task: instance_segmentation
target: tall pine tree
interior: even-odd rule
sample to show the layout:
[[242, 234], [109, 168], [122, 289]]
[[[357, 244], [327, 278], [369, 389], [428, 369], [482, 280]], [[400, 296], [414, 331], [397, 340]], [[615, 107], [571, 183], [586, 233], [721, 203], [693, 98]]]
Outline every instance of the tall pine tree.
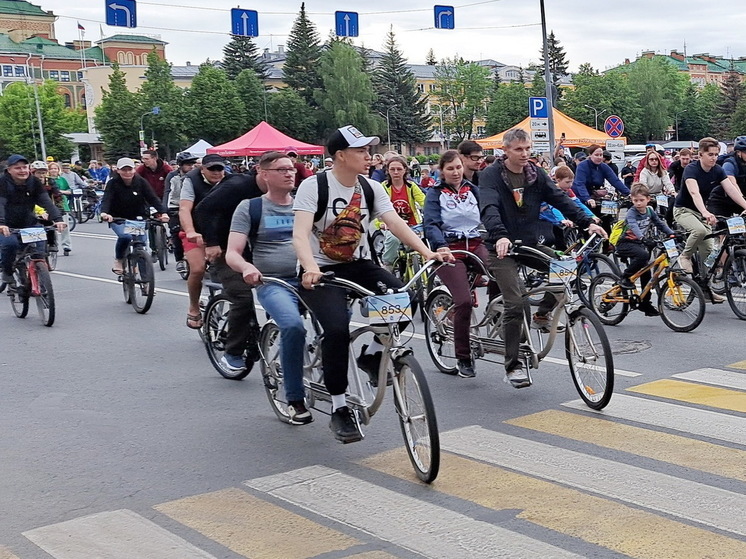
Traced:
[[319, 73], [319, 61], [322, 51], [319, 35], [314, 24], [307, 17], [304, 3], [302, 3], [299, 14], [293, 25], [287, 44], [287, 54], [283, 69], [285, 82], [310, 104], [315, 104], [313, 99], [314, 91], [321, 87], [321, 79]]
[[430, 118], [427, 112], [427, 103], [425, 98], [417, 88], [416, 77], [409, 68], [406, 60], [396, 44], [394, 32], [389, 30], [383, 54], [373, 74], [373, 85], [378, 98], [374, 107], [381, 115], [388, 115], [388, 127], [390, 131], [390, 142], [397, 144], [411, 144], [426, 141], [430, 136]]
[[434, 66], [437, 65], [437, 61], [434, 52], [432, 48], [430, 48], [426, 56], [426, 65]]
[[[733, 135], [733, 118], [741, 102], [746, 96], [746, 92], [742, 83], [740, 77], [732, 62], [728, 73], [722, 84], [719, 98], [716, 110], [717, 118], [715, 122], [715, 132], [719, 138], [728, 138]], [[735, 131], [736, 135], [743, 131]]]
[[138, 118], [133, 118], [133, 115], [141, 115], [143, 112], [141, 100], [139, 95], [128, 90], [126, 83], [126, 77], [117, 63], [113, 63], [109, 78], [108, 91], [104, 90], [101, 104], [95, 109], [95, 126], [101, 136], [104, 146], [104, 155], [107, 160], [113, 161], [125, 156], [131, 157], [139, 153], [138, 131], [140, 123]]
[[[556, 38], [552, 30], [547, 38], [547, 42], [549, 61], [549, 67], [551, 74], [553, 89], [554, 104], [556, 104], [562, 93], [559, 88], [559, 84], [562, 78], [568, 75], [568, 68], [569, 66], [564, 49]], [[545, 61], [543, 47], [540, 51], [541, 71], [543, 73]]]
[[223, 52], [224, 56], [221, 65], [230, 79], [235, 79], [242, 70], [247, 69], [251, 69], [255, 71], [262, 81], [266, 80], [269, 76], [269, 69], [266, 63], [263, 59], [251, 37], [244, 36], [232, 35], [231, 41], [224, 47]]

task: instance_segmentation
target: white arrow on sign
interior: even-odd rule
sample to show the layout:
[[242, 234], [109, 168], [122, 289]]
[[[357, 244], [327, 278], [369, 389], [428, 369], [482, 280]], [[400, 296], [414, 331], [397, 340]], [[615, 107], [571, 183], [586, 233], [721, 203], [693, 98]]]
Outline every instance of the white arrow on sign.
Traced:
[[115, 3], [109, 4], [109, 6], [112, 10], [122, 10], [125, 12], [126, 16], [127, 26], [130, 27], [131, 25], [131, 13], [128, 7], [124, 6]]
[[248, 26], [248, 16], [246, 12], [242, 12], [241, 18], [243, 21], [243, 35], [245, 36], [249, 35]]
[[533, 130], [548, 130], [548, 119], [545, 118], [541, 119], [530, 119], [530, 128]]
[[452, 15], [452, 12], [447, 10], [445, 11], [441, 11], [438, 15], [439, 21], [439, 25], [442, 29], [443, 27], [442, 17], [445, 15], [449, 16]]
[[350, 36], [350, 23], [349, 25], [350, 18], [348, 14], [347, 13], [344, 17], [345, 23], [345, 32], [346, 36]]

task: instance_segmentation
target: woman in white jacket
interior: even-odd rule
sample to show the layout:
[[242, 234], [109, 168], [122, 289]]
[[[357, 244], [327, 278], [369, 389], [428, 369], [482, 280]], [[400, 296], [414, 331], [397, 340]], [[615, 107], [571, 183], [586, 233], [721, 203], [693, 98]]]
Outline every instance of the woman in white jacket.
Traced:
[[[651, 200], [650, 205], [657, 210], [659, 214], [665, 217], [670, 226], [672, 222], [672, 209], [676, 192], [667, 172], [663, 165], [660, 155], [656, 151], [651, 151], [646, 154], [645, 165], [641, 172], [639, 182], [647, 186], [650, 192]], [[657, 203], [656, 198], [661, 195], [665, 195], [668, 199], [666, 208]]]

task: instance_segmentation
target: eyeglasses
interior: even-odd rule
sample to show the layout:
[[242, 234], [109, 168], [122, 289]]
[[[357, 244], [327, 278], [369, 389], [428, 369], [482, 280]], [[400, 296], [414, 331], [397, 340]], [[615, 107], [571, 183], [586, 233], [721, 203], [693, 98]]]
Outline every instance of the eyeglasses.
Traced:
[[225, 167], [224, 167], [220, 165], [215, 165], [205, 168], [209, 171], [217, 172], [220, 171], [224, 171]]
[[294, 174], [298, 171], [297, 170], [296, 168], [271, 168], [266, 170], [271, 171], [275, 171], [281, 173], [289, 173]]
[[483, 155], [469, 155], [468, 158], [469, 159], [472, 161], [477, 162], [485, 159], [485, 156]]

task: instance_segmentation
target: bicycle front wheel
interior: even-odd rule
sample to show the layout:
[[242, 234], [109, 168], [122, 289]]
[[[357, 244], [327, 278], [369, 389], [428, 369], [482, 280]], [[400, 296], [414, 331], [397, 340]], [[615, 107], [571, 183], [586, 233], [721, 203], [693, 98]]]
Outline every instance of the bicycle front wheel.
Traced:
[[56, 269], [58, 258], [58, 251], [54, 250], [48, 250], [45, 258], [47, 266], [50, 272]]
[[435, 480], [439, 472], [440, 456], [440, 448], [439, 435], [433, 402], [425, 376], [419, 364], [413, 355], [406, 355], [396, 360], [394, 365], [396, 373], [394, 385], [394, 397], [396, 410], [409, 458], [419, 479], [426, 483], [430, 483]]
[[150, 308], [154, 299], [155, 287], [154, 270], [150, 256], [144, 250], [138, 250], [128, 256], [127, 260], [129, 269], [128, 272], [131, 279], [131, 284], [130, 288], [131, 296], [131, 302], [136, 312], [140, 314], [145, 314]]
[[742, 320], [746, 320], [746, 250], [736, 250], [728, 259], [726, 263], [724, 272], [725, 280], [726, 295], [730, 306], [735, 315]]
[[677, 332], [688, 332], [694, 330], [704, 319], [706, 302], [704, 294], [700, 286], [689, 277], [679, 273], [671, 272], [659, 282], [657, 291], [658, 295], [658, 308], [661, 318], [666, 326]]
[[424, 325], [427, 348], [433, 362], [441, 372], [452, 375], [456, 375], [458, 371], [454, 339], [453, 322], [454, 308], [452, 298], [445, 288], [438, 288], [431, 293], [426, 303], [426, 319]]
[[284, 397], [284, 382], [280, 359], [281, 345], [281, 334], [278, 326], [270, 320], [263, 327], [260, 334], [260, 348], [262, 356], [260, 360], [262, 377], [266, 394], [272, 409], [279, 420], [285, 423], [291, 423], [287, 408], [287, 403]]
[[19, 318], [25, 318], [28, 313], [29, 306], [30, 286], [28, 280], [28, 273], [25, 262], [17, 265], [14, 270], [15, 284], [15, 288], [8, 287], [10, 301], [14, 314]]
[[72, 212], [71, 212], [67, 214], [69, 222], [68, 223], [68, 228], [70, 232], [74, 231], [78, 221], [75, 216]]
[[44, 325], [48, 327], [52, 326], [55, 320], [55, 301], [51, 277], [45, 263], [41, 262], [34, 262], [37, 278], [39, 291], [39, 295], [35, 296], [38, 312], [41, 320]]
[[579, 264], [575, 285], [579, 299], [587, 306], [591, 306], [589, 295], [590, 285], [593, 279], [601, 273], [610, 273], [620, 277], [621, 274], [617, 265], [610, 257], [599, 253], [591, 253]]
[[565, 351], [573, 382], [579, 394], [583, 400], [590, 408], [598, 410], [604, 408], [609, 402], [613, 393], [614, 381], [614, 370], [613, 357], [610, 344], [599, 318], [587, 308], [580, 308], [569, 318], [565, 338]]
[[621, 300], [624, 296], [622, 290], [617, 284], [618, 280], [618, 276], [608, 273], [600, 273], [592, 280], [589, 291], [588, 296], [591, 307], [602, 323], [606, 325], [617, 325], [625, 318], [629, 311], [629, 304]]

